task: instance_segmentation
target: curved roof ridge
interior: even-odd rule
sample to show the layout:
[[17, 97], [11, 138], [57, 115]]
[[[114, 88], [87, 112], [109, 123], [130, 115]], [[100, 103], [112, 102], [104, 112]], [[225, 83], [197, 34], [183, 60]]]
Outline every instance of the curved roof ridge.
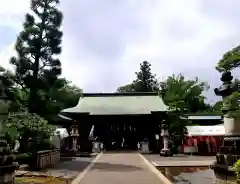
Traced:
[[110, 97], [117, 96], [158, 96], [158, 93], [156, 92], [122, 92], [120, 93], [116, 92], [114, 93], [83, 93], [82, 96], [85, 97], [107, 97], [110, 96], [108, 97], [112, 96]]

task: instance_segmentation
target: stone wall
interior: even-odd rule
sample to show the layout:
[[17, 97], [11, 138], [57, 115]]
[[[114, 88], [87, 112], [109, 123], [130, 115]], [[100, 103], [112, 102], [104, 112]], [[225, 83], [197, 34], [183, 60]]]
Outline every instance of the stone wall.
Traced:
[[36, 168], [37, 169], [43, 169], [55, 164], [57, 164], [60, 160], [60, 152], [57, 148], [56, 150], [51, 150], [39, 151], [37, 152], [36, 165], [35, 164]]

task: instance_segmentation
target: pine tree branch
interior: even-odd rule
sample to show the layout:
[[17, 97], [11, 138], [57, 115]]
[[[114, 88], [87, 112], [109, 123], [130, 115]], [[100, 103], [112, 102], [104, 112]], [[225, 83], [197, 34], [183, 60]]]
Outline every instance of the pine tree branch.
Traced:
[[19, 82], [21, 81], [19, 80], [15, 78], [16, 79], [13, 79], [16, 84], [20, 86], [22, 90], [26, 93], [28, 93], [27, 89], [26, 88], [23, 83]]

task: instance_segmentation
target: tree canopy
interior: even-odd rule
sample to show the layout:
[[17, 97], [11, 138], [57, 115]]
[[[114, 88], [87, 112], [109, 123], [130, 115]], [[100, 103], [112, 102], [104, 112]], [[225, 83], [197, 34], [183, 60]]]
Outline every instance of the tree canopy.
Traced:
[[202, 82], [199, 82], [198, 77], [194, 80], [186, 80], [184, 76], [180, 74], [181, 75], [173, 75], [168, 77], [166, 81], [160, 82], [160, 86], [159, 93], [162, 97], [166, 105], [167, 105], [172, 109], [187, 112], [193, 112], [202, 111], [206, 110], [207, 106], [204, 102], [205, 98], [203, 94], [204, 90], [208, 89], [209, 87], [206, 83]]
[[219, 112], [221, 112], [223, 103], [222, 101], [217, 101], [213, 106], [214, 111]]
[[236, 47], [224, 54], [222, 58], [218, 63], [216, 67], [216, 68], [219, 72], [230, 71], [240, 66], [240, 46], [238, 46]]

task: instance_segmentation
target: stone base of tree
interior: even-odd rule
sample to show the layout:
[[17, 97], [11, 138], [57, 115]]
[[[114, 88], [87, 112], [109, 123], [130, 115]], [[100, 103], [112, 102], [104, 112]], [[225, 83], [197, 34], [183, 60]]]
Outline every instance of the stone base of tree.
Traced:
[[3, 184], [14, 184], [15, 182], [15, 171], [18, 166], [17, 164], [12, 164], [14, 165], [10, 165], [0, 166], [0, 183]]

